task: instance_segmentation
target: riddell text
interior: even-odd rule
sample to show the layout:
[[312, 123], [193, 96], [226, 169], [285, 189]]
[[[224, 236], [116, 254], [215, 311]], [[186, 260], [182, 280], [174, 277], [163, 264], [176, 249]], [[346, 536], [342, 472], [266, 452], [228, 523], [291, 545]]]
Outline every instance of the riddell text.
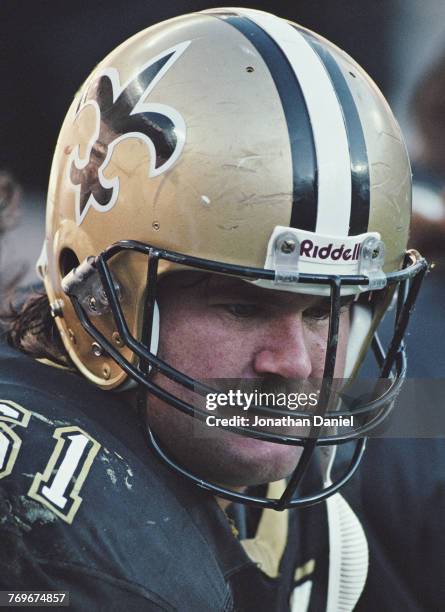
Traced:
[[300, 256], [323, 259], [330, 259], [334, 261], [337, 261], [341, 259], [347, 261], [351, 261], [358, 260], [361, 248], [361, 244], [358, 242], [355, 244], [353, 249], [349, 248], [345, 249], [345, 245], [343, 244], [339, 247], [333, 249], [333, 243], [330, 243], [322, 247], [316, 245], [309, 239], [301, 241], [300, 250]]

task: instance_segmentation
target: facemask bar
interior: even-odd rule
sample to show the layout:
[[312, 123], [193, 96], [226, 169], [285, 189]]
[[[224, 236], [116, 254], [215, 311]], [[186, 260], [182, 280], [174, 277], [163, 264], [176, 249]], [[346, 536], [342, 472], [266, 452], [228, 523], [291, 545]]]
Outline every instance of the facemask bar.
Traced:
[[[124, 342], [140, 359], [139, 369], [121, 355], [93, 325], [76, 293], [76, 269], [64, 279], [64, 290], [69, 295], [78, 316], [84, 328], [122, 368], [126, 373], [156, 396], [187, 414], [203, 419], [208, 415], [171, 394], [149, 380], [146, 375], [148, 363], [176, 382], [193, 391], [203, 393], [214, 391], [181, 373], [149, 352], [153, 309], [155, 298], [158, 260], [162, 259], [210, 272], [217, 272], [239, 277], [273, 280], [276, 271], [225, 264], [187, 256], [169, 251], [165, 251], [132, 241], [123, 241], [112, 246], [93, 260], [89, 258], [88, 265], [98, 271], [119, 332]], [[345, 435], [321, 437], [320, 432], [324, 426], [312, 427], [309, 436], [303, 438], [256, 431], [241, 427], [224, 427], [229, 431], [266, 441], [303, 446], [303, 453], [283, 495], [280, 499], [259, 498], [239, 493], [202, 480], [171, 460], [161, 447], [155, 435], [148, 426], [148, 437], [150, 446], [161, 459], [174, 470], [184, 475], [203, 488], [230, 500], [281, 510], [287, 507], [301, 507], [316, 503], [335, 493], [350, 479], [360, 463], [366, 444], [365, 438], [358, 438], [384, 420], [392, 407], [393, 401], [403, 381], [406, 366], [404, 352], [399, 347], [427, 265], [425, 261], [411, 252], [408, 267], [387, 276], [388, 283], [403, 282], [407, 287], [410, 279], [414, 278], [405, 300], [399, 300], [395, 332], [386, 359], [377, 339], [372, 343], [382, 365], [382, 371], [388, 376], [395, 365], [395, 384], [379, 398], [360, 408], [361, 413], [382, 408], [367, 424]], [[122, 250], [133, 250], [148, 255], [147, 290], [142, 342], [138, 342], [130, 333], [120, 306], [118, 292], [107, 264], [109, 259]], [[356, 447], [349, 467], [337, 481], [316, 494], [297, 499], [292, 498], [305, 474], [316, 447], [342, 443], [356, 439]], [[331, 388], [336, 358], [341, 285], [367, 285], [369, 278], [362, 276], [347, 277], [301, 274], [297, 282], [329, 284], [331, 288], [331, 310], [323, 381], [319, 404], [321, 408], [315, 414], [323, 415], [330, 414], [341, 415], [338, 411], [325, 411], [330, 404]], [[84, 281], [86, 272], [84, 268], [79, 274]], [[262, 408], [265, 412], [272, 413], [270, 408]]]
[[[114, 284], [109, 270], [104, 260], [99, 260], [98, 267], [105, 287], [109, 287], [111, 292], [109, 298], [119, 332], [126, 341], [127, 346], [142, 360], [147, 361], [165, 375], [176, 382], [193, 391], [202, 395], [216, 391], [214, 389], [204, 385], [176, 370], [149, 352], [144, 342], [139, 342], [130, 334], [117, 297], [112, 288]], [[404, 356], [396, 355], [396, 373], [393, 386], [378, 399], [369, 402], [358, 409], [354, 409], [354, 414], [362, 414], [376, 410], [383, 407], [384, 412], [361, 427], [354, 430], [348, 434], [318, 438], [318, 444], [326, 444], [354, 439], [372, 429], [385, 418], [388, 411], [385, 407], [397, 394], [402, 383], [401, 377], [404, 373]], [[264, 440], [285, 443], [300, 443], [307, 438], [301, 438], [263, 433], [253, 432], [247, 428], [236, 427], [228, 429], [237, 433], [244, 433]], [[168, 400], [166, 396], [161, 397], [188, 415], [204, 420], [208, 414], [189, 404], [177, 403], [175, 396], [170, 395]], [[156, 252], [152, 255], [151, 272], [148, 276], [148, 283], [147, 302], [154, 303], [155, 298], [156, 276], [156, 264], [152, 261], [159, 258]], [[306, 416], [302, 413], [285, 411], [263, 407], [257, 407], [256, 412], [276, 416], [280, 414], [298, 416]], [[335, 411], [326, 411], [325, 415], [350, 416], [350, 411]], [[152, 315], [147, 308], [145, 313], [146, 321], [150, 320]], [[160, 387], [156, 387], [159, 391], [163, 391]], [[374, 422], [377, 417], [379, 422]]]

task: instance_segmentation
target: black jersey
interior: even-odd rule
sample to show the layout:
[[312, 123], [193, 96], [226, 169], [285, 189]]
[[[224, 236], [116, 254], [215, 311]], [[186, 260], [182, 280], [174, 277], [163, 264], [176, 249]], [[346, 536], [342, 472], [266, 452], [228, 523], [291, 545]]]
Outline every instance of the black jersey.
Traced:
[[[445, 597], [443, 574], [445, 541], [441, 510], [444, 506], [443, 446], [441, 441], [371, 440], [361, 469], [342, 494], [335, 495], [322, 504], [297, 511], [274, 512], [234, 506], [226, 515], [220, 510], [213, 497], [165, 468], [149, 451], [145, 432], [132, 408], [118, 394], [101, 391], [76, 374], [38, 363], [5, 346], [0, 349], [0, 589], [69, 590], [72, 609], [214, 611], [260, 612], [389, 611], [419, 612], [439, 609]], [[269, 493], [277, 497], [283, 484], [273, 482]]]
[[[15, 352], [4, 350], [0, 370], [0, 425], [2, 454], [0, 479], [1, 583], [3, 588], [64, 589], [71, 591], [71, 601], [75, 609], [92, 609], [99, 604], [107, 609], [214, 610], [231, 609], [231, 594], [225, 578], [226, 569], [216, 548], [220, 543], [229, 549], [235, 541], [224, 517], [212, 499], [196, 490], [185, 487], [153, 459], [147, 450], [142, 430], [134, 413], [114, 394], [101, 392], [76, 375], [37, 363]], [[241, 558], [238, 565], [249, 564], [248, 558]], [[218, 539], [214, 537], [214, 530], [222, 533]]]
[[119, 394], [101, 391], [76, 374], [37, 362], [7, 347], [1, 347], [0, 361], [0, 589], [69, 590], [73, 609], [214, 611], [223, 610], [251, 611], [324, 610], [327, 594], [328, 558], [328, 531], [324, 506], [305, 510], [300, 513], [264, 511], [257, 522], [256, 532], [240, 543], [232, 524], [211, 496], [165, 468], [149, 451], [145, 432], [132, 408], [124, 403]]

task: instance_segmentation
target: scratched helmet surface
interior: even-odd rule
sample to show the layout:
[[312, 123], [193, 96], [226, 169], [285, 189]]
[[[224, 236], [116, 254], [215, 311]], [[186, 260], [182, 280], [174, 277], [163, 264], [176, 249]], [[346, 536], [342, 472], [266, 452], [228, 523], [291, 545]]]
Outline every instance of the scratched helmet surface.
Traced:
[[[405, 265], [418, 271], [418, 257], [406, 254], [411, 208], [411, 172], [405, 144], [391, 110], [373, 81], [348, 55], [317, 34], [268, 13], [240, 8], [210, 10], [186, 15], [150, 27], [124, 42], [99, 64], [77, 93], [61, 130], [52, 166], [48, 196], [45, 248], [39, 267], [64, 345], [82, 374], [104, 389], [118, 388], [130, 378], [143, 380], [136, 348], [142, 344], [155, 352], [157, 320], [153, 323], [151, 337], [142, 339], [147, 292], [147, 259], [157, 251], [157, 278], [186, 265], [215, 272], [233, 274], [272, 289], [330, 295], [334, 278], [342, 278], [340, 292], [360, 295], [372, 291], [353, 331], [347, 369], [352, 374], [362, 359], [399, 280], [410, 275], [395, 277]], [[119, 333], [116, 312], [104, 287], [108, 279], [93, 273], [103, 252], [128, 330], [134, 339], [130, 342]], [[81, 309], [104, 339], [99, 343], [82, 319]], [[403, 339], [397, 336], [395, 352]]]
[[[48, 196], [46, 243], [48, 260], [44, 276], [50, 302], [63, 301], [63, 316], [56, 319], [71, 358], [86, 376], [105, 388], [119, 385], [127, 375], [110, 359], [93, 355], [91, 338], [82, 330], [60, 283], [71, 267], [119, 240], [133, 240], [210, 260], [264, 268], [270, 238], [276, 226], [298, 228], [308, 271], [334, 272], [334, 264], [350, 264], [344, 257], [356, 257], [358, 241], [348, 237], [375, 231], [385, 243], [385, 273], [399, 268], [406, 249], [410, 215], [410, 168], [403, 139], [385, 100], [371, 80], [351, 58], [321, 37], [279, 18], [258, 11], [220, 9], [175, 18], [142, 31], [118, 47], [95, 70], [79, 90], [63, 124], [54, 157]], [[145, 285], [145, 260], [130, 253], [115, 270], [122, 286], [124, 308], [132, 331], [137, 334]], [[116, 328], [106, 313], [97, 323], [110, 339]], [[333, 243], [327, 258], [314, 257], [315, 251]], [[332, 252], [344, 243], [343, 258], [332, 259]]]

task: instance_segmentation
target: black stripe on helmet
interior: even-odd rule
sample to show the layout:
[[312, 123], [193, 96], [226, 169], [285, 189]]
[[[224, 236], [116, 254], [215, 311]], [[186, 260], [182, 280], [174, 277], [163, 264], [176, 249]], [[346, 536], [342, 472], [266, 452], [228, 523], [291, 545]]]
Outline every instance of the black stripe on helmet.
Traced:
[[309, 231], [316, 231], [318, 189], [317, 184], [317, 165], [314, 138], [306, 102], [296, 75], [282, 50], [270, 35], [248, 17], [229, 12], [215, 12], [206, 13], [215, 16], [227, 22], [243, 34], [257, 50], [268, 68], [273, 79], [280, 98], [288, 130], [293, 170], [293, 192], [291, 216], [289, 226]]
[[359, 114], [351, 92], [344, 76], [335, 59], [326, 47], [309, 32], [293, 24], [291, 25], [302, 34], [317, 54], [323, 63], [332, 83], [342, 110], [348, 140], [351, 165], [351, 202], [349, 228], [349, 235], [357, 235], [368, 231], [370, 208], [370, 189], [369, 166], [365, 139]]

